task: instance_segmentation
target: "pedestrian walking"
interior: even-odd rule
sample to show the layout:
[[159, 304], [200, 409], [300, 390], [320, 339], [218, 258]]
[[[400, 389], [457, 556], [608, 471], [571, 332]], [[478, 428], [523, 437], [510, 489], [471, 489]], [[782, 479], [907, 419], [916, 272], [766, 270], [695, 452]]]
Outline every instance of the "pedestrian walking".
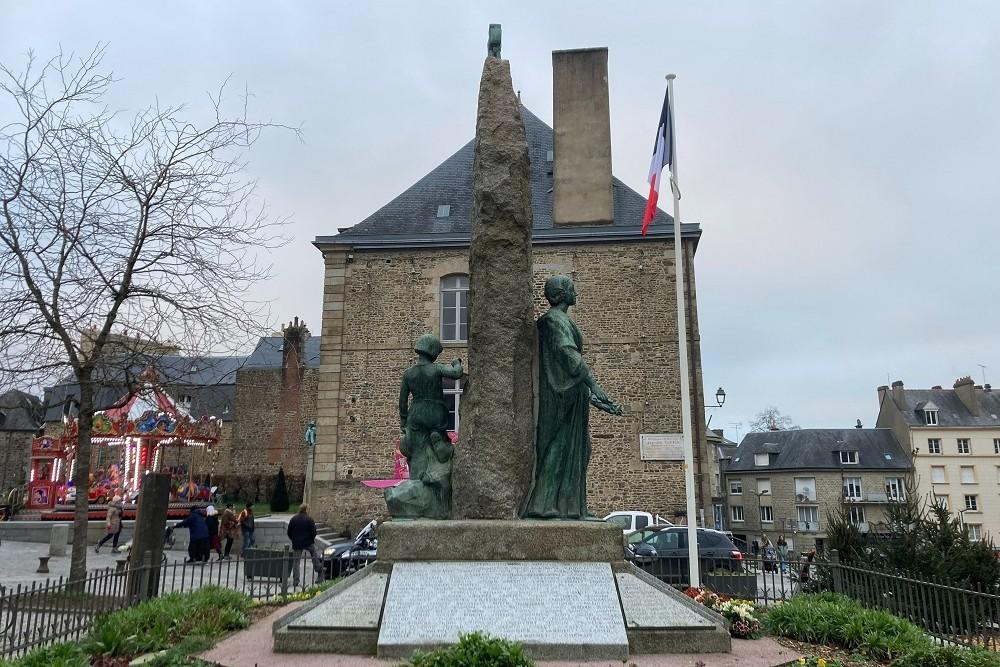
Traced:
[[224, 552], [222, 559], [229, 560], [233, 542], [239, 533], [238, 522], [233, 503], [228, 503], [224, 511], [221, 516], [220, 525], [220, 537], [225, 540], [225, 545]]
[[112, 541], [112, 551], [117, 550], [119, 540], [123, 525], [123, 511], [124, 507], [121, 496], [115, 495], [108, 507], [106, 515], [106, 519], [105, 534], [94, 549], [95, 553], [99, 553], [101, 548], [110, 538]]
[[789, 570], [789, 560], [788, 562], [789, 549], [784, 535], [780, 534], [777, 541], [777, 549], [779, 557], [781, 572], [787, 574]]
[[298, 512], [290, 519], [287, 530], [287, 534], [292, 543], [293, 561], [293, 585], [298, 586], [300, 581], [299, 570], [300, 561], [304, 552], [308, 553], [312, 561], [316, 578], [316, 583], [322, 582], [325, 578], [325, 574], [321, 557], [315, 545], [315, 539], [317, 532], [315, 522], [308, 514], [308, 505], [303, 502]]
[[219, 514], [214, 505], [209, 505], [206, 509], [206, 524], [208, 529], [210, 542], [210, 550], [214, 550], [218, 556], [219, 561], [223, 558], [219, 533], [220, 528], [219, 519]]
[[192, 507], [188, 516], [174, 527], [179, 528], [184, 527], [189, 529], [188, 559], [184, 562], [189, 563], [199, 562], [204, 563], [208, 562], [210, 554], [210, 538], [205, 515], [199, 507]]
[[804, 583], [809, 582], [811, 574], [810, 571], [817, 552], [814, 545], [804, 557], [804, 561], [799, 574], [799, 582]]
[[238, 521], [243, 538], [241, 550], [241, 556], [245, 559], [247, 551], [255, 545], [255, 519], [253, 511], [253, 503], [247, 502], [244, 509], [240, 513], [238, 517]]

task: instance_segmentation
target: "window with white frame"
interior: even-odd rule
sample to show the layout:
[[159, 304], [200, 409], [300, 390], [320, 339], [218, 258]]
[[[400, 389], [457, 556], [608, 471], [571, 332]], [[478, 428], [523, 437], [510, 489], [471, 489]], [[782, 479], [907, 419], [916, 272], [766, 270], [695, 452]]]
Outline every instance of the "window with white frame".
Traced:
[[905, 489], [904, 478], [885, 478], [885, 487], [887, 498], [893, 501], [901, 501], [905, 499]]
[[742, 479], [729, 479], [729, 491], [730, 495], [742, 495], [743, 491]]
[[966, 530], [970, 541], [975, 542], [979, 542], [983, 540], [983, 530], [981, 524], [966, 524]]
[[465, 342], [467, 338], [467, 320], [469, 277], [465, 275], [450, 275], [442, 278], [440, 286], [441, 310], [441, 340], [447, 342]]
[[760, 519], [761, 523], [773, 523], [773, 508], [769, 505], [761, 505], [760, 510]]
[[961, 474], [961, 484], [972, 484], [976, 483], [975, 469], [974, 466], [961, 466], [960, 470]]
[[966, 438], [958, 438], [957, 441], [957, 446], [958, 454], [966, 455], [970, 454], [970, 440]]
[[927, 442], [928, 444], [928, 453], [934, 455], [939, 455], [942, 453], [941, 446], [941, 440], [938, 438], [929, 438]]
[[977, 495], [964, 495], [965, 509], [973, 512], [978, 512], [979, 510], [978, 499]]
[[943, 466], [931, 466], [931, 479], [932, 483], [939, 484], [947, 483], [945, 467]]
[[795, 493], [797, 502], [816, 502], [816, 482], [815, 478], [794, 478]]
[[772, 492], [771, 489], [771, 480], [768, 478], [758, 478], [756, 481], [757, 488], [757, 492], [759, 495], [770, 496]]
[[847, 477], [843, 479], [843, 495], [846, 500], [860, 500], [863, 498], [862, 485], [862, 478], [858, 477]]
[[865, 522], [865, 514], [863, 506], [850, 506], [848, 513], [849, 522], [857, 527]]
[[938, 506], [945, 510], [949, 510], [949, 495], [941, 495], [935, 494], [933, 497], [934, 501], [934, 505]]
[[460, 379], [444, 379], [442, 383], [443, 385], [445, 402], [448, 409], [448, 426], [447, 430], [452, 431], [459, 432], [460, 428], [460, 405], [461, 399], [464, 389], [464, 381]]
[[754, 456], [754, 462], [755, 466], [769, 466], [769, 453], [756, 453]]
[[744, 522], [744, 507], [741, 505], [733, 505], [730, 507], [731, 511], [731, 520], [734, 522]]
[[994, 438], [993, 441], [994, 450], [995, 454], [1000, 454], [1000, 438]]
[[840, 462], [843, 464], [859, 464], [859, 451], [840, 451]]
[[938, 425], [938, 410], [924, 410], [925, 425], [933, 426]]
[[797, 511], [800, 530], [818, 530], [819, 526], [819, 509], [815, 506], [798, 506]]

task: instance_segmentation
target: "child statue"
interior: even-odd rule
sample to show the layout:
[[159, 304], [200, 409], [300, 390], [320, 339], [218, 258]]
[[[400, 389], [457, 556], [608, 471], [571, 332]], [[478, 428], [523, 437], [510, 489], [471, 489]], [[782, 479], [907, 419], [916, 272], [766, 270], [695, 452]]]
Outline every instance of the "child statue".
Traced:
[[418, 356], [415, 364], [405, 371], [401, 382], [399, 405], [401, 430], [400, 449], [408, 461], [410, 478], [397, 486], [386, 489], [385, 496], [389, 512], [395, 518], [448, 518], [450, 511], [451, 492], [450, 473], [454, 448], [447, 436], [448, 408], [444, 398], [442, 378], [459, 379], [464, 375], [461, 360], [455, 359], [450, 366], [435, 362], [442, 350], [442, 345], [436, 336], [426, 333], [416, 341], [414, 349]]

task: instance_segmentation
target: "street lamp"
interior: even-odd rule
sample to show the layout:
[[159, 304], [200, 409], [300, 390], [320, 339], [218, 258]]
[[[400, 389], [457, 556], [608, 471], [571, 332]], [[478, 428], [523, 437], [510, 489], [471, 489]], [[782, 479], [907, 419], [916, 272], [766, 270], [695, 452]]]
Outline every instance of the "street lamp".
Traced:
[[957, 513], [959, 517], [960, 525], [962, 529], [963, 533], [965, 532], [964, 513], [970, 511], [971, 508], [960, 509]]
[[720, 386], [715, 394], [717, 405], [706, 405], [705, 408], [706, 410], [715, 408], [722, 407], [726, 399], [726, 394], [725, 390]]

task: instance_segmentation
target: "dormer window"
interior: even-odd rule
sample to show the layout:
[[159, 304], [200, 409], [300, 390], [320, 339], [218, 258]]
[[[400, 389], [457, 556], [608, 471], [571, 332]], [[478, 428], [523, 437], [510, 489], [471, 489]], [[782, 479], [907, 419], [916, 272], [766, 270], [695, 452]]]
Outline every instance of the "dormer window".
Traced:
[[934, 426], [938, 425], [938, 410], [934, 409], [927, 409], [925, 408], [923, 412], [924, 416], [925, 425]]
[[843, 464], [852, 464], [856, 465], [859, 461], [859, 451], [840, 451], [840, 462]]
[[754, 456], [754, 466], [769, 466], [769, 453], [756, 453]]

